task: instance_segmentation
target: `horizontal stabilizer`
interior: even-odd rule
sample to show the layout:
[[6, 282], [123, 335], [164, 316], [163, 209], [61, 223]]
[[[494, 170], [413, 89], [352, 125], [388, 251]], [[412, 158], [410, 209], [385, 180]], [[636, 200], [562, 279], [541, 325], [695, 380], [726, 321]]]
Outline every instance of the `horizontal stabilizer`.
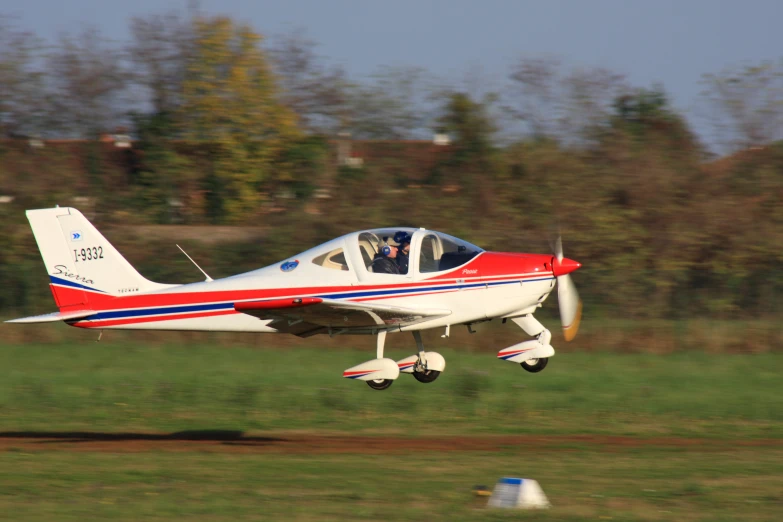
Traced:
[[27, 324], [40, 323], [45, 323], [63, 321], [74, 319], [79, 319], [93, 315], [97, 312], [90, 310], [79, 310], [81, 311], [63, 312], [57, 312], [41, 315], [28, 317], [5, 321], [7, 323]]

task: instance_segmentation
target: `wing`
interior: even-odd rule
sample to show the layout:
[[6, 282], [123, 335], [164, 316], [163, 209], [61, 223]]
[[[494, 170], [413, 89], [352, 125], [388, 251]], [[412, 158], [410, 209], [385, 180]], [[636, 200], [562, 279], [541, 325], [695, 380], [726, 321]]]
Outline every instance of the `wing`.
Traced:
[[449, 315], [452, 311], [441, 309], [420, 309], [387, 305], [371, 304], [311, 297], [304, 297], [261, 301], [239, 302], [234, 304], [234, 310], [262, 319], [273, 321], [268, 325], [282, 332], [291, 333], [304, 337], [329, 331], [330, 329], [367, 331], [406, 326]]

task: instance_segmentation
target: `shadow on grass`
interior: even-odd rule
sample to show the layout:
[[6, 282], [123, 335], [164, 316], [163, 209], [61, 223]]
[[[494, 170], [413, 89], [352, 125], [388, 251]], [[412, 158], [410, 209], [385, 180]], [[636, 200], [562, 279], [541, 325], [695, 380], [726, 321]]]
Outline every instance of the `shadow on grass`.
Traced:
[[285, 439], [270, 437], [244, 436], [244, 432], [239, 430], [189, 430], [171, 433], [143, 433], [121, 432], [68, 432], [46, 431], [20, 431], [0, 432], [0, 439], [32, 439], [44, 443], [81, 442], [114, 442], [137, 441], [196, 441], [234, 443], [264, 443], [285, 442]]

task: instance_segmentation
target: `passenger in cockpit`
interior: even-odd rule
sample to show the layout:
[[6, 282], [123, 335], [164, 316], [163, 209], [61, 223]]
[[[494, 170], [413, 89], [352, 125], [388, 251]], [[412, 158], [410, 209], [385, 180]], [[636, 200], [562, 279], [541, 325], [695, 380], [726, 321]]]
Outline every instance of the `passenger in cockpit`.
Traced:
[[409, 267], [409, 257], [411, 237], [404, 231], [400, 231], [395, 234], [394, 239], [400, 245], [396, 261], [399, 267], [399, 272], [402, 274], [407, 274]]
[[373, 259], [371, 267], [374, 273], [400, 274], [400, 270], [395, 258], [398, 256], [399, 243], [392, 238], [385, 238], [385, 243], [383, 242], [378, 245], [378, 252]]

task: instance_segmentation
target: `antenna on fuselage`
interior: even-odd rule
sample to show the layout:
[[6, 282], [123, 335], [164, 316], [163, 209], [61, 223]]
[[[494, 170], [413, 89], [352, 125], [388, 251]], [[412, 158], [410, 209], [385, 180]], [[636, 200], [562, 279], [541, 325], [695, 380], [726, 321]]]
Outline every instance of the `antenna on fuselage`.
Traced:
[[176, 246], [196, 267], [197, 268], [204, 274], [206, 278], [206, 282], [210, 282], [214, 280], [194, 261], [178, 244]]

